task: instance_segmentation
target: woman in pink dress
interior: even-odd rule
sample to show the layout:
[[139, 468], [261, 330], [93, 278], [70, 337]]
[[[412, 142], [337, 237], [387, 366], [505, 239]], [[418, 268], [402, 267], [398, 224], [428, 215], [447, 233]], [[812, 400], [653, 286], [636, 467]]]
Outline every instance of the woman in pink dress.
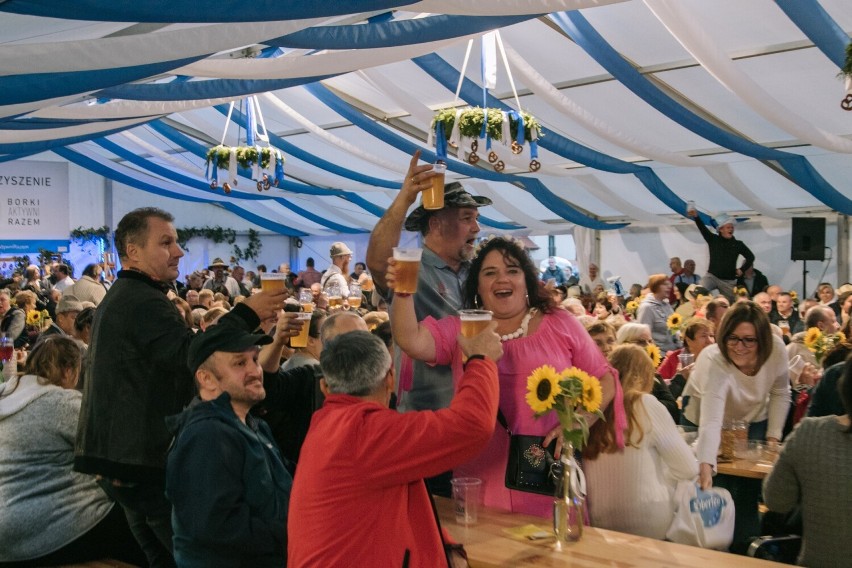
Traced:
[[[535, 267], [522, 247], [509, 238], [493, 238], [482, 245], [472, 262], [463, 297], [465, 307], [491, 310], [505, 352], [498, 364], [500, 379], [500, 408], [513, 434], [546, 436], [544, 446], [558, 438], [557, 451], [561, 449], [562, 434], [555, 413], [536, 419], [525, 400], [528, 375], [541, 365], [548, 364], [559, 370], [575, 366], [600, 379], [603, 392], [602, 408], [613, 402], [619, 433], [626, 427], [620, 386], [607, 362], [577, 319], [571, 314], [555, 306], [551, 297], [539, 283]], [[430, 317], [418, 324], [411, 295], [396, 294], [392, 305], [391, 318], [394, 340], [411, 358], [441, 365], [452, 364], [455, 376], [461, 376], [462, 354], [456, 340], [461, 328], [458, 316], [449, 316], [437, 321]], [[546, 517], [551, 514], [552, 497], [505, 489], [504, 480], [510, 437], [504, 428], [497, 426], [491, 440], [482, 453], [470, 462], [454, 470], [454, 475], [478, 477], [483, 481], [484, 503], [489, 506]], [[389, 261], [388, 284], [393, 287], [395, 275], [394, 263]]]

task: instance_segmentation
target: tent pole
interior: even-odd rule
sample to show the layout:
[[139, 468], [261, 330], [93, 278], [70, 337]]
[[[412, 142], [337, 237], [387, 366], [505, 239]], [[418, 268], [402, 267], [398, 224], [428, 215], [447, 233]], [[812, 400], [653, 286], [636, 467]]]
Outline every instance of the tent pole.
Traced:
[[849, 227], [849, 216], [839, 213], [837, 215], [837, 244], [836, 248], [837, 252], [837, 284], [840, 285], [850, 281], [849, 260], [850, 251], [849, 240], [850, 236]]

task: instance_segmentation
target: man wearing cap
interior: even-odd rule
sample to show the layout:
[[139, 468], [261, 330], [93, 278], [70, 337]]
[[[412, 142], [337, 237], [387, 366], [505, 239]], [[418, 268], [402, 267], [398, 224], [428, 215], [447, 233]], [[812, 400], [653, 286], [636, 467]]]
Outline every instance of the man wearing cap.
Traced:
[[232, 300], [240, 293], [240, 289], [236, 280], [229, 276], [225, 275], [225, 270], [229, 266], [220, 258], [215, 258], [213, 263], [207, 268], [213, 272], [213, 276], [207, 279], [204, 283], [202, 288], [211, 290], [214, 292], [226, 292]]
[[[431, 186], [432, 168], [430, 164], [418, 165], [419, 151], [414, 154], [400, 192], [373, 230], [368, 247], [366, 260], [378, 292], [385, 297], [389, 296], [386, 280], [387, 261], [392, 255], [392, 248], [399, 242], [403, 223], [406, 230], [422, 234], [423, 250], [414, 307], [419, 322], [429, 316], [437, 319], [455, 314], [462, 304], [462, 288], [466, 280], [477, 236], [480, 230], [478, 208], [492, 203], [485, 197], [471, 195], [456, 181], [445, 186], [445, 207], [432, 212], [419, 205], [406, 219], [406, 213], [421, 191]], [[399, 383], [412, 387], [400, 400], [400, 410], [434, 410], [448, 406], [453, 394], [452, 372], [448, 366], [431, 367], [419, 361], [413, 363], [413, 378], [412, 382], [411, 360], [405, 357], [401, 364]]]
[[267, 424], [249, 413], [250, 409], [265, 398], [263, 373], [258, 361], [258, 346], [272, 342], [272, 338], [264, 334], [253, 334], [233, 327], [216, 325], [201, 333], [189, 347], [188, 364], [198, 386], [200, 402], [169, 420], [169, 426], [175, 434], [174, 446], [169, 453], [166, 476], [166, 494], [173, 505], [174, 555], [178, 566], [237, 566], [278, 567], [286, 565], [287, 536], [286, 527], [292, 477], [286, 468]]
[[[735, 219], [724, 213], [714, 218], [718, 234], [714, 234], [707, 228], [695, 209], [686, 212], [694, 221], [709, 248], [709, 264], [707, 272], [700, 283], [710, 291], [717, 290], [731, 302], [735, 302], [734, 291], [736, 279], [752, 266], [755, 256], [742, 241], [733, 238]], [[739, 256], [744, 257], [745, 261], [738, 269], [737, 264]]]
[[80, 301], [75, 297], [65, 293], [58, 302], [56, 309], [56, 320], [51, 324], [49, 328], [42, 332], [40, 337], [44, 337], [58, 334], [72, 337], [74, 328], [74, 322], [78, 314], [82, 311], [84, 307]]
[[[75, 450], [74, 470], [98, 476], [100, 485], [121, 506], [150, 566], [175, 566], [172, 554], [171, 506], [164, 494], [166, 455], [173, 438], [165, 426], [165, 417], [179, 413], [191, 401], [195, 393], [193, 377], [187, 366], [188, 349], [196, 336], [167, 296], [169, 284], [179, 276], [179, 260], [184, 254], [178, 243], [172, 215], [158, 208], [141, 208], [130, 212], [121, 219], [115, 231], [115, 242], [123, 269], [97, 309], [93, 324]], [[220, 319], [217, 325], [250, 331], [283, 308], [285, 293], [267, 291], [252, 295]]]
[[330, 257], [332, 261], [332, 265], [326, 270], [321, 279], [320, 283], [324, 291], [329, 290], [333, 285], [337, 285], [343, 294], [348, 295], [348, 287], [349, 263], [352, 257], [352, 252], [346, 244], [341, 242], [334, 242], [330, 248]]

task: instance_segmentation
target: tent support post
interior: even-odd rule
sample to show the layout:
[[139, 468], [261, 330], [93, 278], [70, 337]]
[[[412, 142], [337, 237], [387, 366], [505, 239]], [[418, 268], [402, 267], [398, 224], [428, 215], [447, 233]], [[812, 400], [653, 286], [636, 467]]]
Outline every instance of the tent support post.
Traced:
[[850, 281], [849, 260], [850, 251], [849, 240], [850, 236], [849, 225], [849, 216], [839, 213], [837, 215], [837, 284], [840, 285]]

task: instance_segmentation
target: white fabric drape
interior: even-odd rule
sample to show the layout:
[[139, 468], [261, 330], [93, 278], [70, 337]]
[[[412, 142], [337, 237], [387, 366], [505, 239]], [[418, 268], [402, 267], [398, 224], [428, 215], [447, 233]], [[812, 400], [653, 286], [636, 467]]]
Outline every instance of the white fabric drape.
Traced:
[[[573, 225], [567, 223], [555, 226], [543, 222], [528, 215], [512, 205], [506, 194], [495, 190], [486, 182], [469, 180], [465, 182], [465, 186], [469, 186], [475, 190], [477, 194], [490, 198], [492, 200], [494, 209], [513, 221], [525, 226], [526, 228], [525, 232], [533, 231], [543, 233], [559, 232], [567, 230]], [[524, 192], [519, 188], [511, 186], [511, 192]]]
[[[654, 225], [670, 225], [676, 222], [663, 216], [656, 215], [638, 207], [629, 201], [622, 198], [609, 188], [598, 178], [592, 174], [581, 174], [572, 177], [590, 193], [612, 208], [620, 211], [627, 216]], [[656, 199], [645, 191], [641, 194], [647, 199]]]
[[599, 118], [563, 94], [540, 74], [516, 51], [504, 42], [507, 56], [516, 74], [530, 90], [556, 110], [577, 121], [584, 127], [593, 133], [610, 142], [638, 154], [664, 163], [681, 166], [700, 166], [715, 163], [711, 160], [675, 154], [645, 141], [639, 140], [620, 131]]
[[180, 101], [145, 101], [111, 100], [104, 104], [86, 105], [82, 104], [70, 106], [52, 106], [40, 109], [29, 114], [28, 118], [96, 120], [123, 118], [160, 116], [223, 104], [238, 100], [243, 97], [226, 97], [228, 98], [207, 99]]
[[0, 45], [0, 59], [4, 73], [9, 75], [110, 69], [155, 63], [205, 55], [235, 49], [299, 31], [308, 27], [329, 22], [325, 17], [304, 20], [207, 25], [153, 33], [73, 41], [27, 44]]
[[645, 4], [674, 37], [714, 78], [744, 101], [751, 108], [773, 124], [786, 131], [815, 146], [838, 152], [852, 153], [852, 141], [825, 131], [811, 124], [794, 110], [784, 106], [768, 92], [751, 79], [748, 74], [737, 67], [727, 54], [718, 47], [712, 35], [712, 31], [703, 27], [679, 0], [644, 0]]
[[579, 274], [584, 275], [588, 274], [589, 265], [595, 260], [592, 256], [593, 248], [592, 246], [595, 235], [595, 231], [581, 226], [575, 226], [572, 232], [574, 241]]
[[705, 170], [715, 181], [743, 203], [755, 211], [766, 216], [779, 219], [787, 219], [792, 217], [791, 215], [780, 211], [761, 199], [745, 186], [745, 184], [734, 174], [731, 168], [728, 164], [721, 164], [714, 166], [706, 167]]
[[330, 133], [312, 122], [271, 93], [265, 93], [262, 98], [276, 109], [282, 112], [301, 125], [312, 134], [326, 142], [339, 148], [355, 156], [387, 169], [397, 174], [404, 175], [407, 168], [403, 164], [391, 162], [363, 150], [359, 147], [344, 140]]
[[286, 56], [268, 59], [212, 60], [199, 61], [174, 70], [173, 74], [209, 78], [232, 79], [278, 79], [341, 74], [369, 67], [373, 67], [417, 57], [478, 36], [477, 33], [457, 38], [413, 45], [359, 50], [332, 51], [310, 55]]

